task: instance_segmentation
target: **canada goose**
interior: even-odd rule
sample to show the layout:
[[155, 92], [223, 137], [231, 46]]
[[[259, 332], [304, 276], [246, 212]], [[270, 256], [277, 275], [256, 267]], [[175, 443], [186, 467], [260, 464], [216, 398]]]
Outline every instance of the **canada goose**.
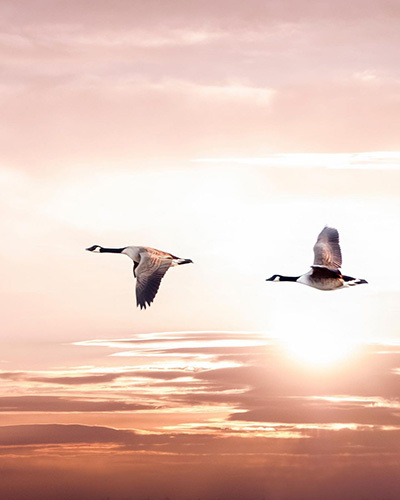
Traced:
[[121, 248], [104, 248], [98, 245], [93, 245], [85, 250], [98, 253], [121, 253], [126, 255], [134, 261], [133, 274], [137, 278], [136, 287], [136, 292], [137, 304], [141, 309], [146, 308], [146, 303], [149, 307], [158, 291], [161, 280], [169, 268], [169, 267], [183, 264], [192, 263], [192, 260], [179, 258], [169, 253], [158, 250], [153, 248], [140, 246], [129, 246]]
[[321, 290], [330, 290], [362, 284], [368, 283], [363, 279], [358, 279], [348, 276], [342, 275], [340, 269], [342, 262], [342, 257], [339, 242], [339, 236], [338, 232], [335, 228], [325, 227], [321, 232], [314, 247], [314, 263], [311, 267], [311, 270], [304, 274], [296, 277], [283, 276], [275, 274], [265, 281], [289, 281], [301, 283]]

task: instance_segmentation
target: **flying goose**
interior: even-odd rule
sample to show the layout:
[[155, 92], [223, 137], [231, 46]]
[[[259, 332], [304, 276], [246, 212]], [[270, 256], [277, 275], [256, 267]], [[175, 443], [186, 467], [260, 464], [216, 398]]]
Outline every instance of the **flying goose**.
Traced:
[[98, 245], [93, 245], [85, 250], [98, 253], [121, 253], [126, 255], [134, 261], [133, 273], [136, 278], [136, 290], [137, 306], [144, 309], [152, 303], [158, 291], [161, 280], [170, 267], [183, 264], [192, 263], [191, 259], [183, 259], [169, 253], [148, 247], [138, 246], [129, 246], [121, 248], [104, 248]]
[[340, 269], [342, 262], [342, 257], [339, 242], [339, 235], [337, 229], [326, 226], [319, 235], [317, 241], [314, 246], [314, 261], [310, 271], [300, 276], [294, 277], [284, 276], [275, 274], [265, 281], [289, 281], [301, 283], [321, 290], [330, 290], [362, 284], [368, 283], [363, 279], [358, 279], [348, 276], [342, 275]]

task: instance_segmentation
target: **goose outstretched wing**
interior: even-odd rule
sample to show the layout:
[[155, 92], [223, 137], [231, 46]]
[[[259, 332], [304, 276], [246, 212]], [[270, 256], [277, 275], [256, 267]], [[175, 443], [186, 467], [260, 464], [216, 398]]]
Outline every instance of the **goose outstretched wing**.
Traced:
[[153, 253], [148, 253], [147, 251], [140, 253], [140, 262], [134, 270], [137, 278], [136, 289], [136, 294], [137, 304], [142, 309], [151, 304], [157, 293], [162, 279], [172, 263], [172, 260]]
[[339, 242], [339, 236], [338, 232], [335, 228], [325, 227], [319, 235], [317, 241], [314, 246], [314, 265], [326, 267], [332, 269], [339, 269], [342, 264], [342, 257]]

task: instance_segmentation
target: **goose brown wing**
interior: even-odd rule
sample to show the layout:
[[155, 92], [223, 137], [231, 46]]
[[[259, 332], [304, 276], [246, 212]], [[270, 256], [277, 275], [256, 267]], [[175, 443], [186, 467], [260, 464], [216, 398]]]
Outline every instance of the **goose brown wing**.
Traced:
[[314, 265], [327, 267], [333, 269], [339, 269], [342, 264], [342, 257], [339, 242], [339, 236], [338, 232], [335, 228], [325, 227], [319, 235], [317, 241], [314, 246]]
[[137, 305], [141, 308], [146, 308], [146, 305], [150, 306], [156, 295], [163, 277], [171, 265], [172, 261], [171, 259], [162, 258], [161, 256], [144, 252], [140, 254], [140, 261], [135, 270], [136, 276], [137, 277], [136, 290]]
[[152, 257], [167, 258], [167, 259], [172, 258], [178, 258], [178, 257], [170, 253], [153, 248], [149, 247], [143, 247], [144, 251], [148, 252]]

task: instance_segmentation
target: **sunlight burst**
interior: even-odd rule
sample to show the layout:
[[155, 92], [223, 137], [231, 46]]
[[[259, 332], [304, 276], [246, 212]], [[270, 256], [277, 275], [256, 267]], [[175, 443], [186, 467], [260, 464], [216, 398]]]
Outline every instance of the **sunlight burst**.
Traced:
[[342, 360], [350, 355], [354, 348], [354, 344], [351, 340], [338, 337], [328, 336], [322, 336], [311, 333], [300, 337], [286, 339], [284, 342], [286, 349], [297, 359], [308, 364], [320, 366], [329, 365]]

